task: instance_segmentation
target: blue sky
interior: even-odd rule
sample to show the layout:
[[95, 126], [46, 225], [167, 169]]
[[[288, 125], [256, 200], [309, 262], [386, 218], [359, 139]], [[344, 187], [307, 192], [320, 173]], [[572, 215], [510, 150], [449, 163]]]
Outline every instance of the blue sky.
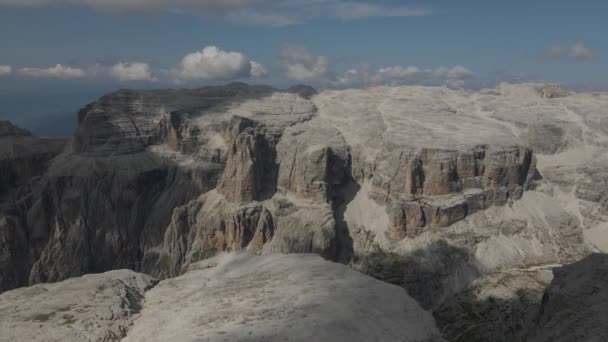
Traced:
[[[607, 1], [499, 1], [463, 0], [459, 1], [285, 0], [0, 0], [0, 99], [5, 105], [0, 108], [0, 116], [32, 126], [31, 119], [68, 112], [108, 91], [119, 88], [184, 87], [223, 83], [233, 80], [282, 86], [298, 83], [308, 83], [320, 87], [350, 87], [389, 83], [446, 85], [453, 87], [472, 87], [489, 86], [501, 81], [541, 81], [558, 82], [575, 89], [608, 90], [608, 42]], [[18, 108], [23, 99], [33, 99], [27, 108]]]

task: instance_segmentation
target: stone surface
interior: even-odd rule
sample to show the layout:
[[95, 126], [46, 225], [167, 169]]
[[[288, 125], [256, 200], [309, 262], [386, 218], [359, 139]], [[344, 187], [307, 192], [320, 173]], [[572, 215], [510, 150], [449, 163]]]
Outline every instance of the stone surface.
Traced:
[[549, 285], [553, 276], [551, 267], [536, 267], [527, 269], [514, 269], [495, 273], [477, 279], [465, 290], [448, 299], [432, 312], [440, 329], [447, 340], [455, 342], [474, 341], [487, 341], [508, 342], [527, 341], [527, 335], [535, 328], [544, 291]]
[[144, 293], [158, 282], [149, 276], [126, 270], [120, 270], [102, 274], [88, 275], [53, 284], [41, 284], [6, 292], [0, 295], [0, 341], [10, 342], [15, 341], [120, 341], [126, 334], [141, 310], [144, 302]]
[[345, 182], [348, 178], [347, 172], [349, 167], [349, 149], [336, 128], [324, 125], [318, 120], [296, 125], [286, 129], [277, 147], [277, 158], [279, 166], [277, 185], [279, 189], [292, 194], [297, 197], [314, 200], [320, 202], [330, 202], [336, 191], [336, 187]]
[[384, 283], [351, 270], [344, 265], [328, 262], [313, 254], [253, 256], [248, 254], [231, 255], [227, 254], [191, 265], [185, 275], [164, 281], [146, 293], [145, 304], [141, 314], [123, 342], [150, 341], [309, 341], [442, 341], [430, 313], [423, 310], [401, 288]]
[[608, 254], [593, 254], [577, 262], [553, 270], [554, 278], [544, 294], [536, 322], [536, 325], [528, 337], [529, 341], [602, 341], [608, 339], [608, 328], [606, 324], [608, 317], [606, 306], [608, 302]]
[[608, 315], [605, 308], [608, 301], [608, 295], [605, 284], [608, 280], [608, 254], [592, 254], [579, 261], [564, 266], [556, 265], [548, 265], [523, 269], [513, 269], [492, 274], [476, 279], [468, 288], [447, 300], [434, 310], [433, 314], [444, 337], [451, 341], [604, 341], [608, 336], [608, 330], [605, 324]]

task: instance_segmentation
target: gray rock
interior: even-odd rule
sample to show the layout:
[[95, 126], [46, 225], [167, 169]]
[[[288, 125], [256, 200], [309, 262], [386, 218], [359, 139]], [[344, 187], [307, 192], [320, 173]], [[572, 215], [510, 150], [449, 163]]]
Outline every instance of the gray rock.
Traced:
[[479, 278], [472, 282], [467, 289], [449, 298], [433, 310], [434, 317], [445, 338], [450, 341], [486, 341], [509, 342], [526, 341], [528, 332], [534, 328], [544, 292], [553, 277], [550, 266], [545, 268], [517, 269], [499, 272]]
[[345, 182], [348, 178], [347, 172], [349, 165], [349, 149], [338, 130], [324, 125], [318, 120], [292, 126], [285, 131], [277, 147], [277, 159], [279, 166], [277, 185], [280, 190], [292, 193], [298, 197], [313, 200], [319, 202], [330, 202], [336, 191], [336, 187]]
[[554, 278], [544, 294], [535, 326], [528, 338], [529, 341], [602, 341], [608, 339], [608, 328], [605, 323], [608, 319], [608, 312], [606, 308], [608, 301], [608, 292], [606, 284], [608, 283], [608, 254], [593, 254], [577, 262], [553, 270]]
[[0, 295], [0, 341], [100, 341], [119, 341], [125, 336], [142, 309], [145, 292], [156, 285], [157, 281], [149, 276], [126, 270], [120, 270], [101, 274], [87, 275], [81, 278], [75, 278], [54, 284], [41, 284], [6, 292]]
[[304, 254], [256, 256], [245, 254], [221, 255], [213, 259], [191, 265], [186, 273], [179, 277], [163, 281], [146, 293], [145, 304], [141, 314], [123, 341], [127, 342], [146, 341], [286, 341], [442, 341], [430, 313], [423, 310], [401, 288], [381, 282], [352, 270], [345, 266], [325, 261], [317, 256]]

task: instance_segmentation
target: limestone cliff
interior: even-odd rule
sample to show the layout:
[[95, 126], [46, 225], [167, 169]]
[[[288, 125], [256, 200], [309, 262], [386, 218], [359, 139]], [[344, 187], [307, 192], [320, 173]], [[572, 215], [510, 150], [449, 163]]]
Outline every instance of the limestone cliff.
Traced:
[[[20, 252], [28, 257], [11, 276], [20, 285], [125, 267], [160, 275], [178, 274], [185, 264], [223, 250], [247, 249], [262, 252], [315, 252], [366, 268], [380, 254], [409, 258], [414, 252], [446, 245], [463, 251], [462, 265], [472, 274], [531, 264], [569, 260], [599, 247], [590, 243], [606, 221], [601, 191], [601, 158], [588, 158], [603, 147], [602, 95], [570, 94], [537, 85], [502, 85], [495, 89], [469, 93], [430, 87], [377, 87], [364, 90], [326, 91], [319, 94], [302, 86], [284, 92], [268, 87], [235, 83], [224, 86], [185, 90], [119, 91], [105, 96], [78, 112], [79, 125], [71, 144], [52, 143], [5, 124], [2, 133], [12, 141], [3, 170], [2, 207], [4, 241], [3, 254], [8, 266]], [[585, 176], [570, 180], [557, 160], [558, 156], [584, 149], [584, 160], [573, 160], [565, 167]], [[580, 211], [559, 204], [567, 187], [573, 187]], [[16, 285], [6, 275], [2, 282], [5, 289]], [[512, 254], [509, 243], [525, 253], [524, 257]], [[441, 247], [434, 254], [448, 253]]]
[[[404, 288], [423, 307], [451, 317], [453, 311], [471, 304], [470, 293], [485, 292], [491, 278], [516, 283], [527, 276], [516, 271], [540, 265], [563, 264], [578, 260], [592, 252], [608, 252], [608, 177], [605, 151], [608, 147], [607, 94], [568, 93], [558, 87], [535, 84], [504, 85], [477, 91], [460, 91], [439, 87], [381, 87], [317, 92], [310, 87], [298, 86], [285, 90], [236, 83], [188, 90], [122, 90], [106, 95], [78, 111], [78, 127], [71, 141], [37, 138], [3, 121], [0, 126], [0, 290], [128, 267], [160, 278], [179, 276], [191, 265], [225, 251], [247, 251], [260, 254], [287, 253], [315, 253]], [[463, 326], [441, 327], [449, 338], [462, 335]], [[506, 316], [490, 304], [484, 310], [502, 321]], [[528, 297], [517, 299], [515, 307], [539, 296], [536, 290]], [[467, 313], [457, 313], [467, 322]], [[528, 311], [516, 311], [527, 318]]]

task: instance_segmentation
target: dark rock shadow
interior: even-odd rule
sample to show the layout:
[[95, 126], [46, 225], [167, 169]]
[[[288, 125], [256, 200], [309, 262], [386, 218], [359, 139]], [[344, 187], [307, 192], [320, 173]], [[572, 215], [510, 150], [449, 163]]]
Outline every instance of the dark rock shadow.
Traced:
[[373, 277], [402, 287], [424, 308], [428, 310], [434, 307], [450, 296], [464, 289], [475, 279], [481, 275], [481, 267], [474, 256], [463, 248], [450, 244], [444, 240], [438, 240], [432, 242], [424, 248], [419, 249], [405, 255], [385, 252], [378, 249], [372, 253], [356, 256], [353, 260], [353, 267]]
[[475, 288], [464, 291], [450, 298], [433, 310], [435, 320], [445, 339], [452, 342], [486, 341], [490, 342], [520, 342], [529, 341], [527, 336], [536, 323], [540, 311], [544, 288], [522, 288], [517, 290], [515, 296], [504, 298], [490, 296], [480, 301], [476, 295]]
[[[353, 240], [348, 226], [344, 218], [345, 212], [348, 205], [355, 197], [361, 187], [353, 178], [349, 176], [347, 181], [338, 188], [336, 192], [336, 196], [333, 199], [333, 206], [334, 218], [336, 226], [336, 255], [335, 260], [340, 263], [347, 264], [351, 261], [355, 254], [354, 251]], [[346, 174], [351, 175], [350, 169]]]

